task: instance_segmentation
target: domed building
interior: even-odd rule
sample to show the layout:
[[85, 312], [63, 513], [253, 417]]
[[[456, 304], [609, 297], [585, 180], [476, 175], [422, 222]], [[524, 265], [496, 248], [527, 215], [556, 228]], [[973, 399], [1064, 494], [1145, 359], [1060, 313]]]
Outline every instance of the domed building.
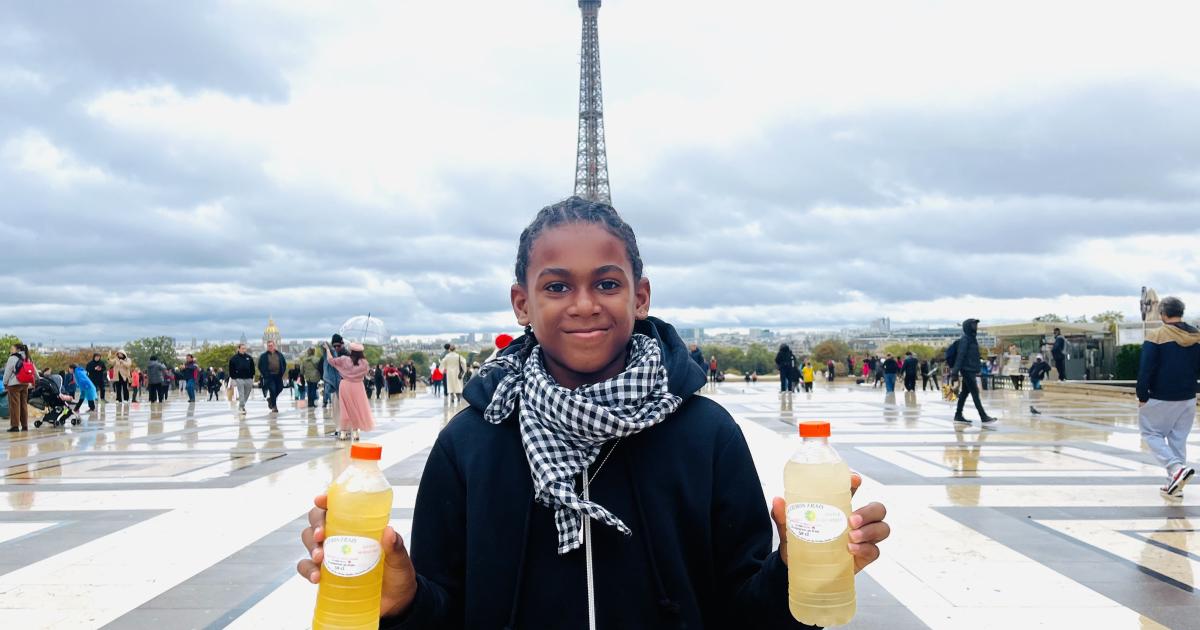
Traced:
[[282, 337], [280, 332], [272, 318], [269, 318], [267, 327], [265, 328], [262, 339], [263, 339], [263, 346], [266, 347], [269, 342], [274, 342], [278, 348], [282, 348]]

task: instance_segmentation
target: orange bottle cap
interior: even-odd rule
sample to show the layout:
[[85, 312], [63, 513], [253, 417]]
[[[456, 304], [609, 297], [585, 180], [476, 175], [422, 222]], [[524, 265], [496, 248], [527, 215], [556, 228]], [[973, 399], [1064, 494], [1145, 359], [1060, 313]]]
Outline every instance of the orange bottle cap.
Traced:
[[350, 452], [351, 458], [365, 460], [381, 460], [382, 445], [371, 443], [358, 443], [351, 446]]
[[799, 423], [799, 432], [800, 436], [805, 438], [826, 437], [831, 436], [830, 423], [826, 421], [809, 421]]

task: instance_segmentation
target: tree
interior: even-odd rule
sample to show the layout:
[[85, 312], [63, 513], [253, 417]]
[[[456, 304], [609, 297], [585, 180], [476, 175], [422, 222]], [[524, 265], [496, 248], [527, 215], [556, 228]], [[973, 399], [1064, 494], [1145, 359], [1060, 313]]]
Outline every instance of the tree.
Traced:
[[364, 345], [364, 357], [371, 366], [379, 366], [382, 362], [384, 353], [382, 347], [375, 345]]
[[79, 348], [73, 350], [53, 352], [43, 357], [39, 361], [35, 359], [35, 364], [39, 370], [43, 370], [47, 368], [54, 372], [66, 371], [71, 364], [79, 366], [83, 366], [92, 359], [93, 350], [89, 348]]
[[914, 356], [920, 360], [931, 360], [938, 354], [937, 349], [924, 344], [912, 343], [905, 344], [897, 343], [885, 346], [884, 352], [891, 353], [898, 358], [903, 357], [906, 352], [912, 352]]
[[0, 338], [0, 351], [2, 351], [4, 355], [8, 355], [12, 346], [22, 343], [21, 339], [14, 335], [2, 335]]
[[196, 362], [201, 368], [206, 369], [210, 367], [214, 367], [218, 369], [226, 369], [230, 360], [237, 351], [237, 344], [233, 343], [213, 345], [205, 344], [200, 350], [195, 353]]
[[1067, 319], [1056, 314], [1048, 313], [1034, 318], [1033, 321], [1038, 322], [1056, 323], [1067, 322]]
[[750, 345], [745, 354], [740, 371], [744, 374], [750, 371], [760, 374], [768, 374], [777, 371], [774, 361], [775, 353], [769, 350], [765, 345], [756, 343]]
[[480, 363], [481, 365], [492, 355], [495, 350], [495, 347], [485, 347], [478, 352], [474, 352], [469, 355], [468, 360], [473, 363]]
[[1091, 318], [1094, 323], [1105, 323], [1110, 331], [1115, 332], [1119, 324], [1125, 320], [1124, 314], [1118, 311], [1109, 310], [1096, 315]]
[[136, 366], [143, 368], [147, 365], [151, 356], [155, 356], [168, 367], [173, 367], [179, 363], [175, 349], [175, 339], [165, 336], [158, 336], [138, 339], [126, 343], [125, 350], [128, 355]]
[[1140, 362], [1141, 345], [1130, 344], [1120, 346], [1115, 357], [1114, 372], [1114, 378], [1118, 380], [1137, 380]]
[[429, 373], [430, 358], [425, 353], [418, 351], [410, 353], [407, 357], [400, 357], [400, 362], [405, 362], [408, 360], [412, 360], [418, 376], [421, 376]]
[[824, 365], [830, 360], [834, 361], [835, 367], [835, 371], [839, 367], [844, 371], [845, 367], [844, 360], [851, 352], [849, 345], [840, 340], [834, 339], [827, 339], [817, 344], [812, 351], [812, 358], [815, 364]]

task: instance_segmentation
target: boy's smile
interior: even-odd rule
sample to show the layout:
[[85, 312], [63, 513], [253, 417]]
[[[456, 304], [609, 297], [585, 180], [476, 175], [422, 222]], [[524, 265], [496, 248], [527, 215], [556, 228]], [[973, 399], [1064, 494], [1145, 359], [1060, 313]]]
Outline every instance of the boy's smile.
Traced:
[[512, 287], [513, 307], [520, 323], [532, 326], [543, 352], [547, 369], [562, 386], [572, 388], [610, 378], [624, 370], [626, 347], [632, 334], [634, 322], [648, 314], [650, 291], [648, 280], [634, 281], [625, 245], [600, 225], [572, 223], [547, 230], [539, 235], [532, 248], [527, 278]]

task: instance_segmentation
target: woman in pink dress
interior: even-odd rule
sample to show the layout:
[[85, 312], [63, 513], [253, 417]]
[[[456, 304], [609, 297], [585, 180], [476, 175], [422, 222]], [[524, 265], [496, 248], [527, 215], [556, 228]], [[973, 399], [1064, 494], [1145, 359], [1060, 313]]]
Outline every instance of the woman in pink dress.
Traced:
[[341, 381], [338, 389], [340, 410], [339, 431], [334, 435], [339, 439], [350, 439], [352, 434], [354, 441], [359, 441], [359, 430], [370, 430], [374, 428], [374, 422], [363, 381], [370, 368], [364, 356], [364, 346], [359, 343], [350, 343], [348, 347], [350, 354], [336, 357], [326, 343], [326, 360], [341, 374]]

